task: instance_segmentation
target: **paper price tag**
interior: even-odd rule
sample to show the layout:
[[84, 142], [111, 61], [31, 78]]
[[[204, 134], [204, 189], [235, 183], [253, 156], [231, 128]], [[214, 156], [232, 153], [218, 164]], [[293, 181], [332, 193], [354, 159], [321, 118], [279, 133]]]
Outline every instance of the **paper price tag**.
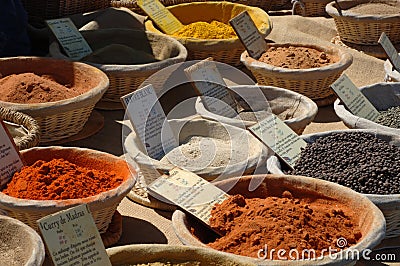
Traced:
[[160, 159], [167, 153], [174, 148], [178, 146], [178, 143], [168, 122], [165, 114], [154, 90], [151, 84], [124, 96], [120, 98], [127, 112], [129, 118], [135, 130], [147, 151], [149, 156], [155, 159]]
[[101, 238], [87, 204], [83, 204], [78, 206], [49, 215], [38, 220], [38, 225], [55, 266], [62, 266], [83, 265], [88, 266], [92, 265], [99, 266], [112, 266]]
[[12, 137], [9, 133], [3, 121], [0, 118], [0, 187], [6, 184], [11, 179], [15, 172], [20, 171], [24, 164], [16, 147]]
[[249, 127], [249, 130], [263, 142], [263, 143], [269, 147], [282, 159], [292, 168], [300, 157], [301, 149], [306, 147], [307, 143], [302, 139], [289, 127], [281, 120], [273, 114], [271, 115], [253, 126]]
[[400, 57], [396, 49], [390, 40], [384, 32], [383, 31], [378, 41], [384, 49], [386, 53], [388, 56], [389, 60], [392, 64], [395, 69], [399, 72], [400, 72]]
[[60, 18], [62, 19], [45, 20], [51, 30], [54, 34], [66, 53], [71, 59], [78, 60], [92, 53], [92, 50], [86, 41], [73, 23], [70, 18]]
[[228, 88], [219, 72], [215, 63], [211, 58], [204, 60], [199, 62], [189, 67], [184, 70], [189, 79], [193, 81], [196, 88], [200, 94], [204, 96], [203, 100], [208, 110], [220, 115], [233, 118], [237, 116], [236, 107], [237, 109], [237, 104], [229, 92]]
[[206, 224], [209, 224], [209, 220], [211, 216], [211, 210], [216, 203], [221, 203], [230, 196], [225, 192], [195, 174], [176, 167], [169, 172], [169, 175], [164, 175], [153, 182], [147, 187], [150, 193], [157, 195], [159, 195], [184, 209], [199, 219]]
[[259, 32], [254, 22], [251, 18], [247, 11], [244, 11], [229, 21], [236, 33], [248, 52], [251, 57], [257, 59], [266, 51], [267, 45], [263, 37]]
[[374, 122], [379, 115], [379, 113], [369, 100], [367, 99], [355, 85], [347, 76], [348, 75], [343, 74], [342, 76], [331, 85], [331, 87], [352, 113], [357, 116], [367, 119]]
[[163, 31], [168, 34], [172, 34], [180, 30], [183, 26], [181, 22], [158, 0], [137, 0], [137, 4], [161, 29]]

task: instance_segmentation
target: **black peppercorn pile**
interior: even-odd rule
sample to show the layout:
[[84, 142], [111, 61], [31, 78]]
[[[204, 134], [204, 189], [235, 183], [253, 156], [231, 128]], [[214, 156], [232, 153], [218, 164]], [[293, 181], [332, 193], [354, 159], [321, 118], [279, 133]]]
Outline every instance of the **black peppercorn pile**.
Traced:
[[381, 111], [379, 116], [377, 117], [376, 122], [382, 125], [387, 126], [393, 128], [400, 128], [400, 106], [396, 107], [392, 107], [385, 111]]
[[318, 178], [337, 183], [343, 185], [361, 193], [370, 194], [396, 194], [400, 193], [400, 149], [397, 147], [366, 133], [355, 132], [353, 133], [338, 133], [317, 139], [314, 143], [308, 144], [301, 154], [300, 158], [297, 162], [291, 174], [307, 176]]

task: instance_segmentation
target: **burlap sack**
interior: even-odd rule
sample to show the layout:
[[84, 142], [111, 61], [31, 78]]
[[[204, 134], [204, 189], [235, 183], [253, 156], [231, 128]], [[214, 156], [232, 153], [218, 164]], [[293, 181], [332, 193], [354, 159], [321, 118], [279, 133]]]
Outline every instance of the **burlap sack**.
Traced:
[[[360, 88], [360, 90], [366, 97], [375, 107], [379, 111], [387, 110], [388, 108], [393, 107], [400, 106], [400, 83], [378, 83]], [[334, 108], [335, 112], [339, 118], [343, 121], [346, 126], [350, 128], [365, 129], [372, 129], [378, 132], [388, 132], [388, 133], [400, 135], [400, 129], [393, 128], [386, 126], [384, 126], [369, 120], [352, 114], [339, 99], [334, 102]]]
[[393, 66], [389, 60], [386, 60], [384, 64], [385, 76], [385, 81], [398, 82], [400, 82], [400, 73], [396, 70], [393, 67]]

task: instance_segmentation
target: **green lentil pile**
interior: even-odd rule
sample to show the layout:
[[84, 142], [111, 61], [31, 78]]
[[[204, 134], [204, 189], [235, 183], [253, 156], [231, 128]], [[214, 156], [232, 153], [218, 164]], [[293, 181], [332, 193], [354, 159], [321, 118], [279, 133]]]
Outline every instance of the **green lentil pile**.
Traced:
[[322, 179], [340, 184], [350, 188], [358, 192], [368, 194], [379, 194], [383, 195], [400, 193], [400, 148], [390, 144], [367, 133], [355, 132], [353, 133], [337, 133], [317, 139], [314, 143], [308, 144], [301, 153], [301, 157], [297, 162], [291, 174], [307, 176]]
[[380, 111], [380, 114], [376, 120], [377, 123], [379, 124], [393, 128], [400, 128], [400, 106], [396, 106], [398, 107], [392, 107], [385, 111]]

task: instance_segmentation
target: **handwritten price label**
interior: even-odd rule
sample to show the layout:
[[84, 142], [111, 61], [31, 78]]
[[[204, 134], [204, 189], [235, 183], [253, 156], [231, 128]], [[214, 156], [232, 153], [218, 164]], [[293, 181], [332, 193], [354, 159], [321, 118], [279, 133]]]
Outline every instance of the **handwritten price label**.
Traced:
[[390, 40], [384, 32], [383, 31], [378, 41], [384, 49], [386, 53], [388, 56], [389, 60], [392, 64], [395, 69], [399, 72], [400, 72], [400, 57], [396, 49]]

